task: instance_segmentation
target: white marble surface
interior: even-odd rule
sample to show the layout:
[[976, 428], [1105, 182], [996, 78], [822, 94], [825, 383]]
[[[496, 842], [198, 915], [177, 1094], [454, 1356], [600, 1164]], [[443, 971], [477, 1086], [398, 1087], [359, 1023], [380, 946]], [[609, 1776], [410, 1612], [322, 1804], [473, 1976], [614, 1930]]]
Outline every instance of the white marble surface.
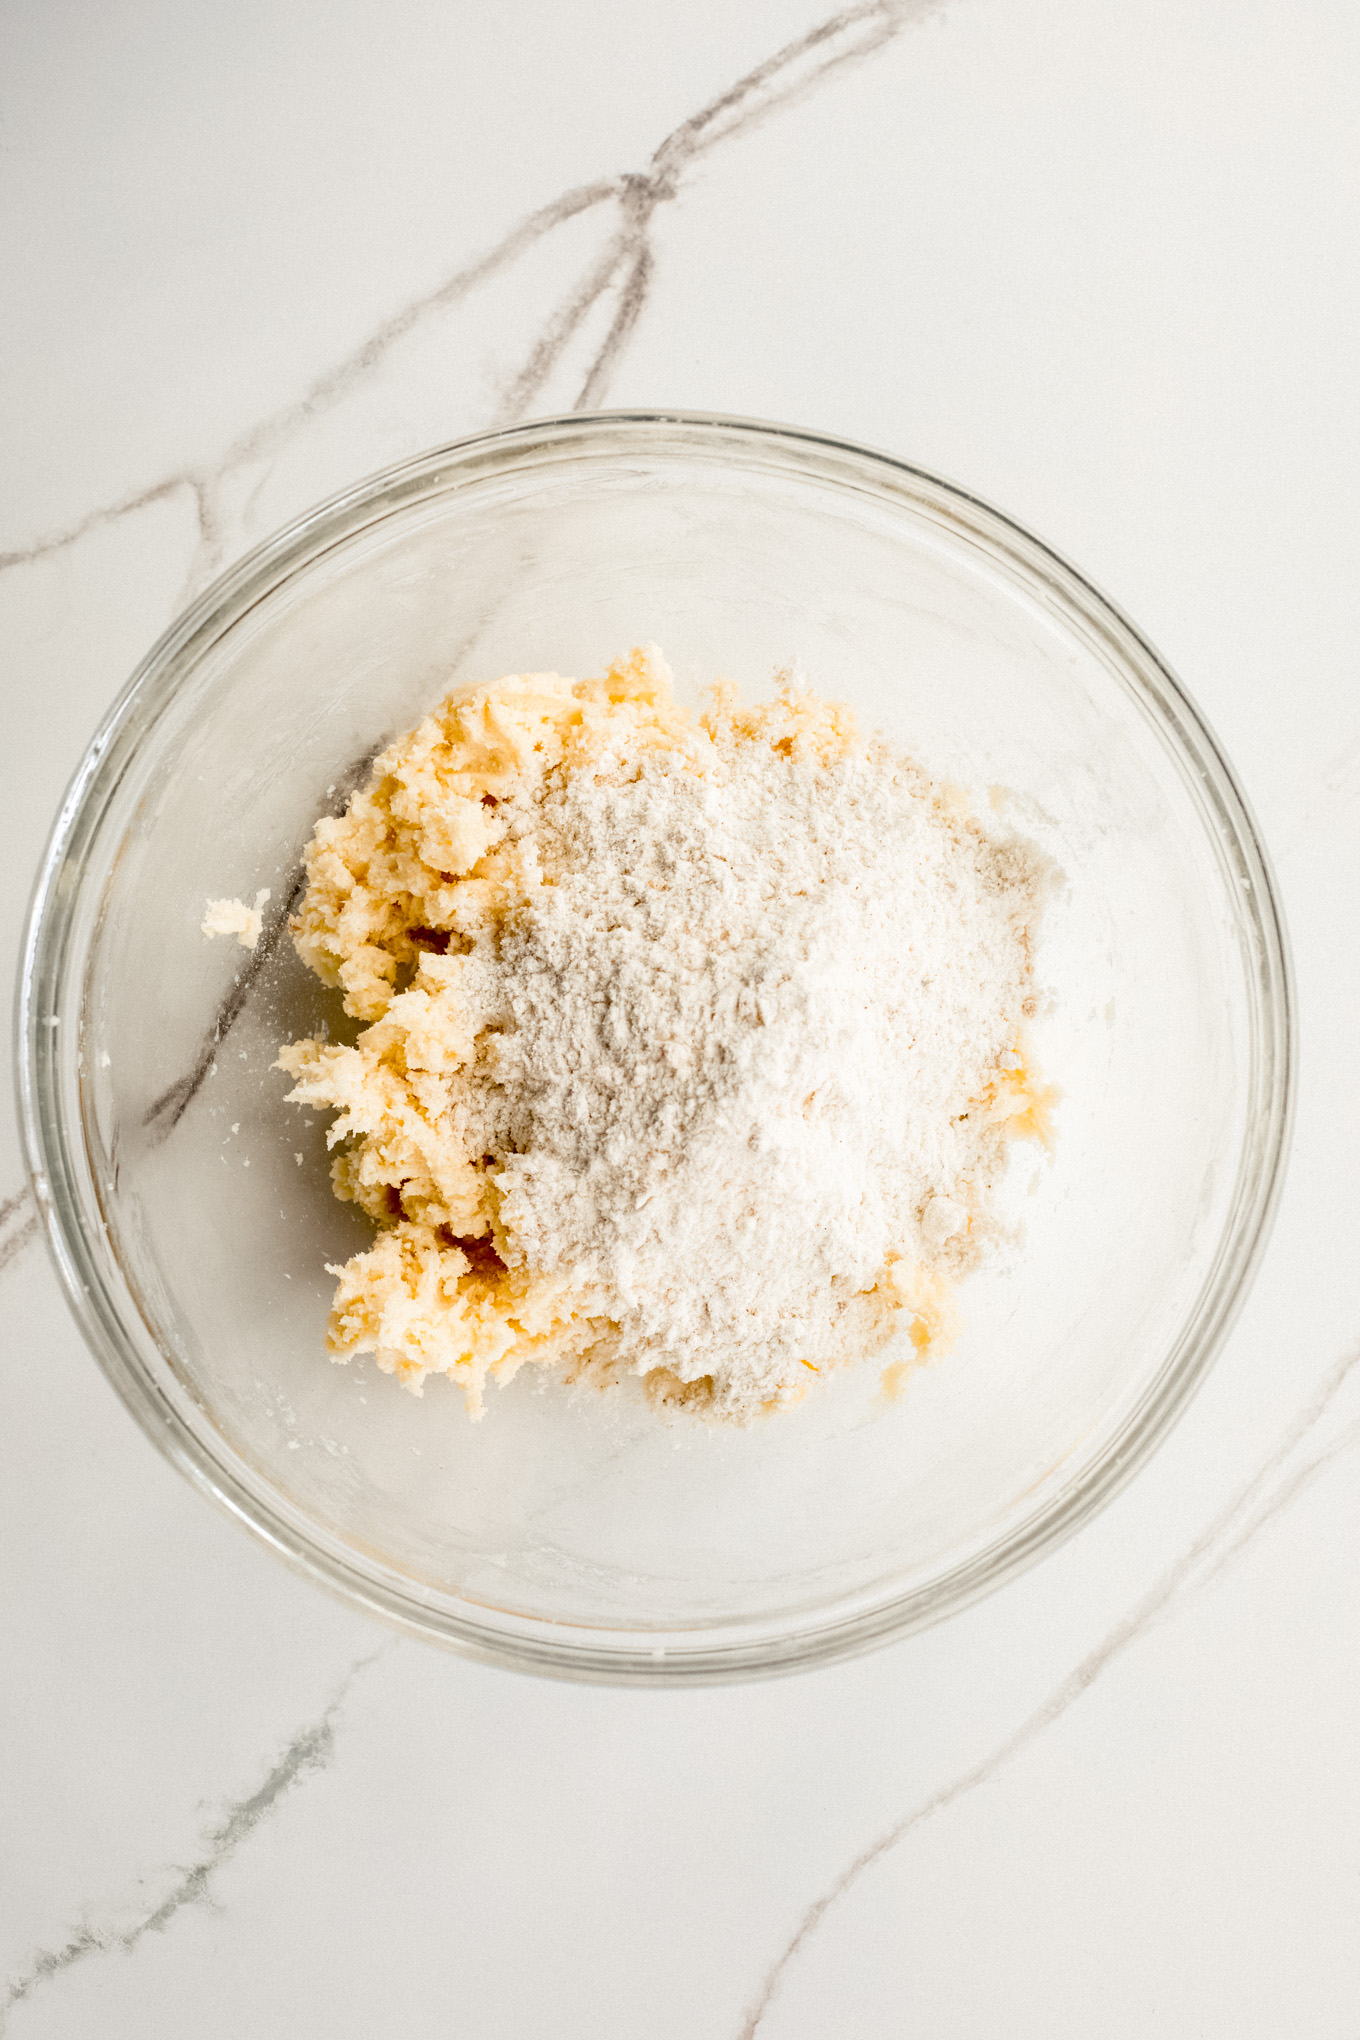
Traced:
[[812, 0], [642, 8], [621, 1], [227, 0], [54, 1], [10, 9], [0, 65], [1, 634], [8, 736], [0, 942], [15, 957], [28, 881], [63, 785], [104, 705], [190, 588], [292, 512], [375, 466], [492, 421], [590, 403], [706, 406], [833, 428], [935, 467], [1016, 513], [1109, 588], [1181, 670], [1235, 759], [1275, 855], [1297, 958], [1304, 1053], [1294, 1163], [1272, 1245], [1232, 1340], [1186, 1420], [1134, 1486], [1058, 1556], [949, 1625], [854, 1664], [776, 1684], [695, 1694], [615, 1692], [529, 1682], [396, 1641], [299, 1582], [194, 1496], [133, 1428], [78, 1339], [35, 1238], [9, 1106], [1, 1129], [0, 1630], [0, 2027], [15, 2040], [281, 2040], [589, 2035], [591, 2040], [848, 2040], [889, 2035], [1026, 2040], [1353, 2040], [1360, 2028], [1360, 1555], [1360, 1124], [1355, 1076], [1360, 790], [1356, 532], [1360, 525], [1359, 15], [1349, 0], [955, 0], [943, 11], [886, 0], [825, 18]]

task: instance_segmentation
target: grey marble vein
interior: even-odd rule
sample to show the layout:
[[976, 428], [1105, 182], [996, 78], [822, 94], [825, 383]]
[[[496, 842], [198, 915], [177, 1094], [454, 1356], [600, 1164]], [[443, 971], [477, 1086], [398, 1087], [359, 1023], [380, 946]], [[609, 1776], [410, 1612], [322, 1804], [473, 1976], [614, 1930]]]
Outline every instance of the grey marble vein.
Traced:
[[2, 1208], [7, 1211], [15, 1207], [27, 1214], [0, 1232], [0, 1277], [16, 1263], [40, 1234], [41, 1224], [38, 1213], [32, 1206], [31, 1192], [25, 1186], [10, 1197]]
[[738, 2040], [754, 2040], [791, 1969], [833, 1909], [868, 1871], [930, 1819], [1000, 1774], [1004, 1767], [1066, 1713], [1113, 1662], [1166, 1615], [1173, 1605], [1212, 1582], [1337, 1459], [1360, 1443], [1360, 1422], [1354, 1423], [1292, 1467], [1288, 1462], [1332, 1407], [1345, 1384], [1360, 1367], [1359, 1344], [1343, 1356], [1264, 1461], [1182, 1555], [1017, 1728], [981, 1760], [920, 1801], [865, 1847], [820, 1896], [810, 1903], [770, 1969], [739, 2030]]
[[242, 433], [213, 465], [190, 465], [0, 556], [0, 571], [34, 563], [123, 517], [185, 491], [193, 498], [199, 533], [198, 554], [191, 580], [200, 586], [222, 562], [227, 542], [221, 508], [222, 486], [235, 471], [278, 450], [294, 433], [335, 405], [377, 368], [397, 344], [432, 315], [464, 300], [559, 226], [610, 202], [619, 208], [619, 231], [564, 305], [556, 309], [503, 398], [497, 421], [509, 422], [525, 413], [586, 315], [616, 281], [620, 284], [618, 308], [582, 385], [577, 408], [598, 405], [643, 309], [655, 258], [648, 238], [655, 209], [677, 196], [681, 175], [709, 153], [802, 99], [830, 76], [878, 52], [911, 23], [936, 10], [940, 0], [867, 0], [865, 4], [842, 9], [772, 54], [664, 137], [644, 170], [608, 177], [574, 188], [525, 217], [488, 250], [384, 319], [353, 352], [318, 376], [301, 396]]
[[41, 1223], [27, 1184], [0, 1203], [0, 1273], [11, 1264], [37, 1235]]
[[616, 365], [623, 353], [645, 308], [655, 268], [655, 256], [645, 231], [634, 248], [624, 247], [628, 267], [620, 290], [614, 317], [599, 351], [588, 370], [575, 403], [576, 410], [590, 410], [601, 405]]
[[655, 269], [652, 227], [656, 210], [678, 197], [684, 173], [704, 156], [803, 99], [835, 72], [866, 59], [898, 36], [905, 27], [937, 9], [938, 0], [868, 0], [866, 4], [838, 12], [777, 51], [662, 139], [644, 170], [620, 176], [613, 197], [620, 215], [618, 230], [605, 252], [565, 304], [506, 392], [500, 417], [503, 423], [523, 416], [589, 311], [617, 284], [618, 296], [612, 320], [584, 378], [573, 408], [584, 411], [599, 406], [646, 305]]
[[36, 1211], [31, 1211], [23, 1223], [0, 1243], [0, 1273], [4, 1272], [26, 1249], [38, 1237], [40, 1230], [40, 1220]]
[[[240, 1016], [259, 977], [276, 950], [290, 917], [300, 901], [306, 884], [305, 872], [299, 872], [278, 908], [270, 910], [254, 950], [238, 971], [232, 989], [220, 1006], [192, 1068], [160, 1094], [146, 1110], [142, 1119], [145, 1127], [157, 1127], [161, 1139], [174, 1129], [213, 1068], [219, 1049]], [[356, 774], [351, 787], [359, 782]]]
[[0, 2004], [0, 2034], [7, 2032], [13, 2012], [39, 1988], [71, 1968], [94, 1957], [115, 1952], [131, 1953], [148, 1935], [164, 1931], [184, 1908], [211, 1902], [213, 1878], [267, 1820], [288, 1793], [310, 1774], [323, 1772], [333, 1760], [337, 1723], [346, 1699], [363, 1672], [397, 1646], [395, 1638], [352, 1664], [322, 1714], [296, 1731], [255, 1789], [223, 1808], [216, 1824], [204, 1835], [201, 1853], [190, 1865], [175, 1867], [175, 1879], [166, 1896], [126, 1927], [100, 1927], [82, 1920], [59, 1948], [35, 1951], [25, 1969], [11, 1979]]
[[522, 220], [496, 244], [433, 289], [413, 299], [382, 322], [354, 352], [316, 378], [303, 395], [251, 427], [231, 443], [214, 466], [188, 466], [139, 491], [92, 510], [68, 526], [0, 555], [0, 571], [30, 564], [66, 548], [96, 529], [184, 490], [194, 499], [201, 551], [215, 562], [223, 540], [218, 509], [221, 486], [236, 469], [279, 448], [301, 427], [329, 410], [380, 364], [396, 344], [434, 312], [457, 303], [510, 265], [551, 230], [615, 195], [618, 179], [576, 188]]
[[[306, 873], [299, 868], [284, 899], [269, 912], [255, 948], [236, 976], [232, 989], [219, 1008], [193, 1067], [157, 1098], [145, 1112], [143, 1124], [164, 1138], [174, 1129], [206, 1079], [221, 1046], [239, 1018], [260, 975], [274, 953], [306, 886]], [[353, 793], [361, 785], [383, 744], [372, 745], [340, 778], [327, 813], [341, 814]]]

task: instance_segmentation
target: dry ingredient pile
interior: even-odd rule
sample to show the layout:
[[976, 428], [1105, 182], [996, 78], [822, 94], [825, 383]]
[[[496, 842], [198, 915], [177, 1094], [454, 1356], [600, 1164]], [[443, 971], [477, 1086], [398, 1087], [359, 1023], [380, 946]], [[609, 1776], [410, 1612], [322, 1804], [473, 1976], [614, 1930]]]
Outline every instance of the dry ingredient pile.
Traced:
[[776, 700], [745, 709], [720, 685], [697, 721], [677, 706], [659, 653], [637, 650], [598, 680], [524, 674], [457, 692], [381, 757], [341, 818], [321, 820], [307, 854], [308, 889], [292, 929], [299, 954], [365, 1026], [353, 1046], [303, 1039], [280, 1054], [299, 1102], [333, 1112], [334, 1188], [378, 1223], [374, 1245], [340, 1267], [327, 1344], [337, 1360], [368, 1351], [416, 1391], [430, 1372], [448, 1373], [479, 1415], [488, 1376], [504, 1383], [526, 1362], [604, 1386], [640, 1376], [653, 1396], [737, 1423], [796, 1401], [825, 1372], [908, 1331], [916, 1355], [948, 1336], [952, 1290], [997, 1233], [989, 1201], [1015, 1134], [1043, 1134], [1048, 1094], [1025, 1063], [1024, 1022], [1033, 1011], [1032, 950], [1047, 865], [1024, 840], [988, 830], [956, 795], [877, 742], [861, 743], [848, 710], [784, 685]]

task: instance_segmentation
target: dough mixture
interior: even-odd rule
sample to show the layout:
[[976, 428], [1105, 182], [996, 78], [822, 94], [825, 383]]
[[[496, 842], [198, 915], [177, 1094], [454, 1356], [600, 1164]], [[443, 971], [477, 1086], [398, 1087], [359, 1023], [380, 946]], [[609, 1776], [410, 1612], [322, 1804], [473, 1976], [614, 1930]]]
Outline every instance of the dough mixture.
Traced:
[[1023, 1028], [1034, 1007], [1031, 951], [1048, 868], [1033, 845], [984, 826], [959, 795], [855, 729], [849, 711], [784, 684], [775, 700], [748, 708], [719, 685], [697, 721], [676, 705], [660, 655], [638, 649], [595, 680], [524, 674], [454, 692], [413, 732], [384, 751], [343, 815], [318, 822], [293, 935], [299, 954], [364, 1026], [353, 1046], [309, 1038], [282, 1050], [296, 1101], [338, 1114], [329, 1130], [336, 1195], [358, 1203], [379, 1228], [371, 1247], [340, 1266], [327, 1343], [337, 1360], [368, 1352], [417, 1392], [429, 1373], [447, 1373], [479, 1416], [486, 1384], [531, 1365], [606, 1387], [637, 1376], [655, 1398], [738, 1423], [799, 1400], [821, 1375], [902, 1335], [908, 1360], [947, 1340], [954, 1287], [997, 1234], [990, 1198], [1016, 1134], [1044, 1136], [1048, 1094], [1029, 1068]]

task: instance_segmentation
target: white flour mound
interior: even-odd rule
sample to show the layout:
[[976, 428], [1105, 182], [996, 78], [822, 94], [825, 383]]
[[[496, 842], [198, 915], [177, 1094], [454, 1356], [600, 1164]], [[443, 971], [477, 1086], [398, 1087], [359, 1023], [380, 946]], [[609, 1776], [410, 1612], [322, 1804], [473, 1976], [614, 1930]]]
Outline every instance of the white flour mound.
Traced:
[[743, 1420], [799, 1385], [799, 1369], [831, 1362], [868, 1330], [860, 1303], [898, 1262], [960, 1262], [946, 1247], [984, 1196], [1003, 1144], [1003, 1126], [977, 1107], [1010, 1054], [1029, 992], [1029, 938], [1040, 878], [1034, 853], [966, 826], [918, 771], [871, 753], [828, 766], [798, 762], [763, 743], [731, 742], [700, 779], [656, 754], [630, 780], [578, 773], [546, 793], [535, 829], [546, 885], [531, 914], [501, 940], [494, 995], [512, 1021], [467, 1100], [470, 1140], [506, 1157], [495, 1178], [514, 1255], [543, 1273], [584, 1277], [610, 1301], [611, 1347], [689, 1382], [710, 1377], [719, 1413]]

